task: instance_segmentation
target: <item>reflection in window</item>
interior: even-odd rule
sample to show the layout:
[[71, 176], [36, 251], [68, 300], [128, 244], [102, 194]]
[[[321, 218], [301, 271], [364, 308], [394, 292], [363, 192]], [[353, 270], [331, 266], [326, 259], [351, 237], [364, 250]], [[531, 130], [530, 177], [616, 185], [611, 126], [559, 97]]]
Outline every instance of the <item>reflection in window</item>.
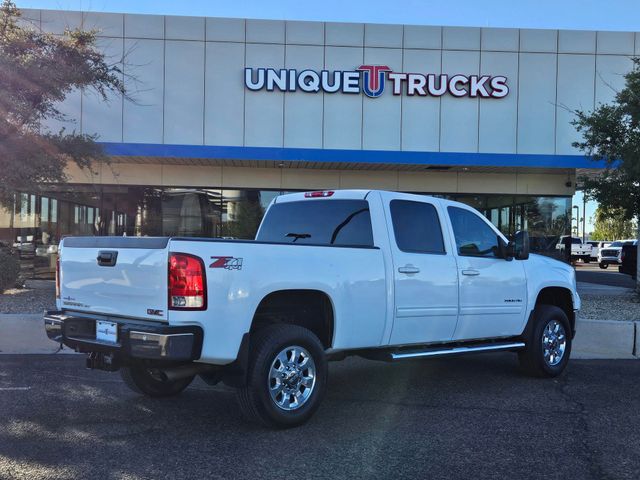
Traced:
[[498, 195], [469, 196], [458, 195], [448, 197], [454, 200], [467, 204], [477, 209], [487, 218], [506, 236], [512, 235], [519, 230], [528, 230], [530, 238], [530, 247], [532, 252], [555, 256], [557, 252], [555, 246], [560, 236], [570, 234], [571, 198], [567, 197], [545, 197]]
[[220, 202], [221, 194], [220, 190], [198, 189], [165, 189], [162, 195], [162, 234], [168, 236], [211, 237], [218, 236], [220, 229]]
[[248, 239], [254, 239], [266, 208], [270, 202], [272, 198], [276, 196], [278, 192], [265, 192], [257, 190], [224, 190], [222, 202], [223, 220], [223, 229], [222, 236], [227, 238]]
[[459, 254], [465, 256], [493, 257], [497, 257], [499, 253], [498, 236], [482, 219], [481, 217], [471, 211], [455, 207], [448, 207], [448, 210], [452, 225], [457, 249]]
[[[22, 192], [17, 194], [12, 210], [0, 210], [0, 241], [10, 245], [20, 246], [24, 258], [33, 263], [28, 268], [37, 276], [49, 276], [53, 274], [58, 243], [63, 236], [74, 235], [161, 236], [165, 235], [253, 239], [267, 207], [276, 196], [289, 192], [249, 189], [173, 188], [142, 186], [73, 184], [69, 185], [53, 185], [43, 196]], [[466, 203], [476, 208], [507, 236], [523, 229], [529, 231], [532, 251], [547, 254], [556, 254], [555, 245], [561, 235], [570, 234], [571, 197], [539, 197], [520, 195], [439, 195]], [[339, 232], [340, 240], [364, 219], [358, 216]]]
[[314, 200], [277, 203], [270, 209], [268, 215], [257, 239], [264, 242], [351, 246], [373, 246], [373, 240], [371, 220], [367, 201], [361, 200]]
[[436, 209], [432, 204], [420, 202], [400, 200], [393, 200], [390, 204], [390, 208], [395, 238], [399, 249], [406, 252], [421, 253], [445, 253], [441, 227]]

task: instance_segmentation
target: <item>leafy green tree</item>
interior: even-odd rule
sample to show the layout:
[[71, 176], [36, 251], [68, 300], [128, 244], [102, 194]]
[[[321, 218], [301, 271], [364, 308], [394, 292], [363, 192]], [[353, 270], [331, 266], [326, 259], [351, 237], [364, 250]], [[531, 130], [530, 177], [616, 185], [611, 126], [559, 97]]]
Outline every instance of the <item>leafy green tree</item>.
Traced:
[[17, 190], [36, 192], [48, 183], [66, 181], [64, 170], [68, 162], [74, 162], [81, 167], [89, 167], [92, 160], [104, 159], [102, 149], [92, 136], [61, 130], [57, 132], [46, 131], [43, 127], [45, 119], [65, 119], [57, 106], [73, 90], [94, 89], [105, 101], [110, 90], [125, 94], [122, 69], [106, 61], [104, 55], [95, 48], [96, 31], [67, 30], [62, 36], [50, 35], [19, 23], [20, 12], [11, 0], [4, 0], [0, 6], [0, 203], [10, 205]]
[[624, 212], [617, 208], [607, 209], [600, 205], [595, 212], [594, 220], [594, 230], [591, 236], [592, 240], [613, 240], [626, 239], [632, 237], [635, 233], [635, 226], [633, 221], [625, 217]]
[[[574, 142], [573, 145], [595, 160], [603, 161], [606, 167], [601, 175], [583, 179], [586, 193], [589, 198], [594, 199], [604, 208], [610, 210], [617, 209], [623, 219], [629, 220], [640, 217], [640, 59], [634, 57], [632, 70], [625, 75], [625, 87], [617, 93], [612, 103], [600, 105], [591, 112], [576, 111], [576, 119], [572, 122], [582, 137], [582, 141]], [[640, 271], [640, 261], [638, 265]]]

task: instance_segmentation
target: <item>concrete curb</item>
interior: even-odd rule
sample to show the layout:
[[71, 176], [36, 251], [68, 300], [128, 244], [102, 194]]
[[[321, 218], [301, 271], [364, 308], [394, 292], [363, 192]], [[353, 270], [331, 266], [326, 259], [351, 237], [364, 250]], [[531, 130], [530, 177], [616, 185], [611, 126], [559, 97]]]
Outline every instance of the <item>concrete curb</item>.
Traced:
[[42, 314], [0, 314], [0, 354], [59, 354], [76, 353], [67, 348], [59, 351], [59, 346], [48, 338], [45, 332]]
[[572, 358], [579, 359], [637, 359], [637, 350], [640, 322], [605, 320], [579, 320], [576, 324], [576, 336], [573, 343], [572, 352]]
[[[576, 325], [576, 336], [573, 343], [572, 358], [577, 359], [638, 359], [640, 355], [640, 321], [584, 320], [579, 318]], [[0, 314], [0, 354], [71, 354], [76, 353], [67, 348], [60, 351], [55, 343], [48, 339], [45, 332], [41, 314]]]

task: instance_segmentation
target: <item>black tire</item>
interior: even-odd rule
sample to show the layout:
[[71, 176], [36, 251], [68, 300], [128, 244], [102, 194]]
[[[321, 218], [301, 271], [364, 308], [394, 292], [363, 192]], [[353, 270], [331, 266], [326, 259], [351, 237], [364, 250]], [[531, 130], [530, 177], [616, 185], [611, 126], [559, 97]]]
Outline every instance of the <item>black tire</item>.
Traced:
[[600, 268], [603, 269], [607, 269], [609, 265], [606, 263], [600, 262], [599, 265]]
[[163, 381], [153, 377], [148, 369], [142, 366], [121, 367], [120, 372], [121, 376], [126, 385], [133, 391], [150, 397], [159, 398], [174, 396], [180, 393], [190, 385], [194, 378], [193, 376], [178, 380], [172, 381]]
[[588, 257], [584, 257], [586, 258], [583, 258], [583, 262], [586, 264], [590, 263], [591, 261], [592, 260]]
[[[320, 405], [325, 394], [328, 374], [327, 361], [323, 346], [315, 334], [309, 330], [295, 325], [272, 325], [259, 330], [252, 335], [251, 342], [251, 352], [246, 385], [237, 389], [237, 395], [240, 407], [245, 417], [249, 420], [260, 423], [268, 427], [283, 428], [295, 427], [304, 423], [313, 415]], [[300, 406], [293, 410], [285, 410], [277, 405], [275, 400], [271, 397], [269, 385], [271, 368], [279, 354], [288, 347], [298, 346], [304, 348], [309, 354], [315, 366], [315, 382], [307, 399]]]
[[[558, 307], [550, 305], [538, 305], [535, 309], [532, 320], [533, 324], [530, 329], [529, 338], [525, 339], [526, 348], [518, 352], [520, 364], [523, 370], [529, 375], [539, 377], [555, 377], [562, 373], [568, 363], [571, 351], [572, 341], [572, 335], [570, 323], [565, 312]], [[543, 347], [543, 336], [545, 328], [553, 321], [558, 322], [564, 330], [565, 347], [564, 352], [558, 363], [554, 365], [546, 360]]]

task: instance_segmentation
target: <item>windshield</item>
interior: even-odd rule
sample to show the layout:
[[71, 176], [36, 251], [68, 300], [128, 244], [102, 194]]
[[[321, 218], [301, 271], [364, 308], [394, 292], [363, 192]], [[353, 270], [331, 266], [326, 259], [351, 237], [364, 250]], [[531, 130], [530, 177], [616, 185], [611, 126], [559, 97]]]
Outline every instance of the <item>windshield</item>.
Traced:
[[613, 247], [621, 247], [623, 244], [623, 242], [619, 241], [615, 241], [617, 242], [614, 242], [610, 245], [608, 246]]

